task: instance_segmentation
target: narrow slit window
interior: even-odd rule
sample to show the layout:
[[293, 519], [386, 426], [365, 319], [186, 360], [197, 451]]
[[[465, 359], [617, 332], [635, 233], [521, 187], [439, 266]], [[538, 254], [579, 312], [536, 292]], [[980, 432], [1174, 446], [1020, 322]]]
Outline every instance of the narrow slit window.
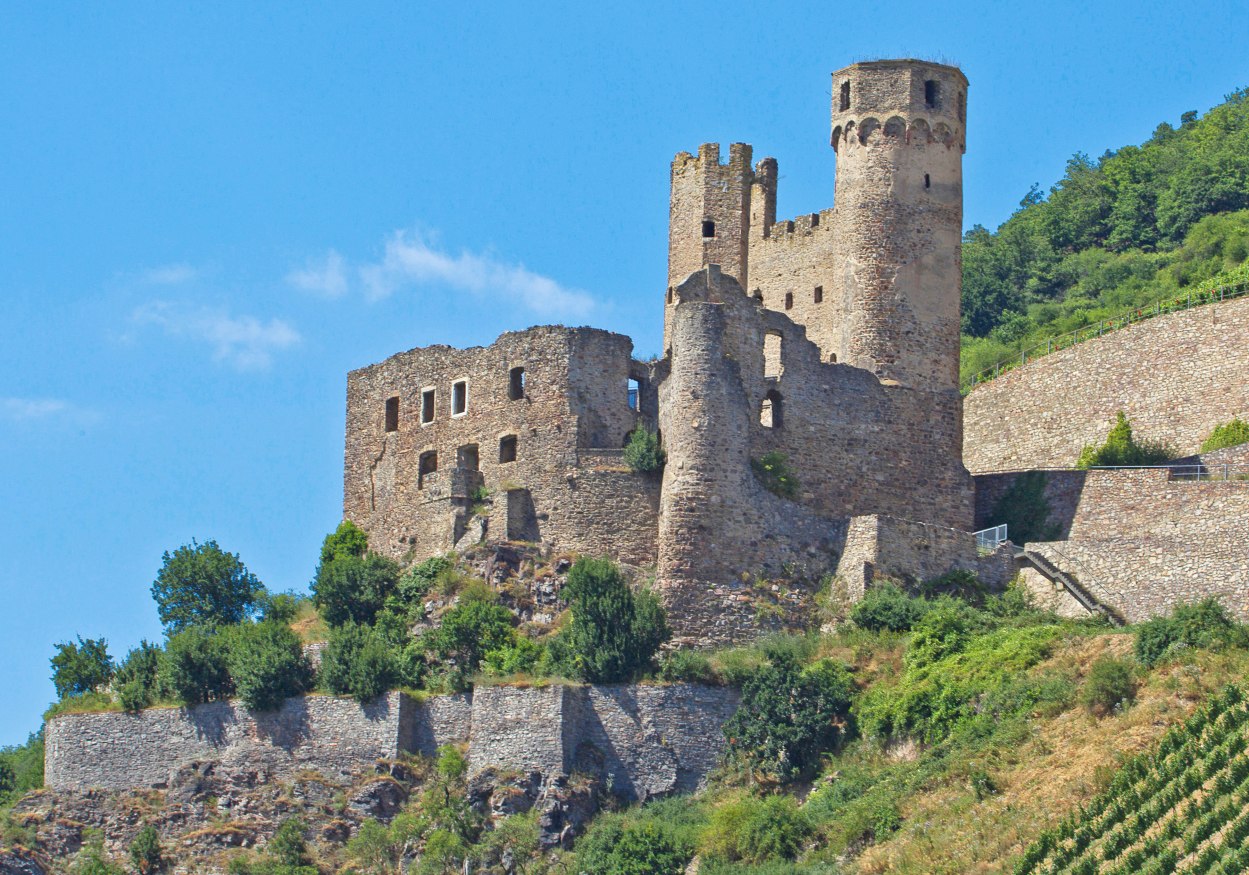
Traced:
[[702, 238], [715, 238], [715, 222], [711, 220], [704, 220], [702, 223]]
[[787, 311], [793, 309], [794, 297], [792, 292], [787, 292], [785, 296], [784, 302], [784, 306]]
[[426, 476], [435, 473], [438, 468], [437, 451], [428, 451], [421, 454], [419, 458], [418, 471], [418, 489], [424, 488]]
[[459, 381], [452, 384], [452, 416], [462, 415], [466, 412], [467, 404], [467, 381]]
[[840, 87], [840, 94], [839, 105], [840, 111], [847, 111], [850, 107], [850, 82], [847, 80], [842, 83]]
[[764, 428], [780, 428], [783, 422], [782, 407], [782, 395], [774, 389], [766, 394], [761, 406], [760, 423]]
[[387, 399], [385, 406], [385, 432], [391, 432], [397, 431], [399, 426], [399, 396], [394, 396]]
[[636, 411], [640, 410], [640, 381], [631, 377], [627, 382], [627, 401], [630, 409]]
[[966, 96], [964, 92], [959, 91], [957, 99], [957, 115], [960, 122], [966, 122]]
[[936, 80], [925, 80], [925, 103], [928, 108], [937, 108], [938, 104], [938, 84]]
[[509, 386], [508, 395], [510, 400], [518, 400], [524, 398], [526, 385], [525, 372], [525, 368], [517, 366], [511, 369], [509, 373]]
[[817, 304], [822, 303], [823, 299], [823, 290], [822, 286], [815, 286], [813, 293], [813, 302]]
[[667, 302], [670, 306], [674, 301], [674, 289], [670, 286], [667, 290]]
[[930, 176], [927, 172], [924, 175], [924, 185], [925, 189], [930, 189], [931, 185]]
[[499, 445], [499, 463], [510, 463], [517, 461], [517, 454], [518, 438], [514, 435], [510, 435], [500, 438]]
[[422, 391], [421, 402], [421, 424], [428, 424], [433, 422], [435, 414], [435, 389], [427, 389]]

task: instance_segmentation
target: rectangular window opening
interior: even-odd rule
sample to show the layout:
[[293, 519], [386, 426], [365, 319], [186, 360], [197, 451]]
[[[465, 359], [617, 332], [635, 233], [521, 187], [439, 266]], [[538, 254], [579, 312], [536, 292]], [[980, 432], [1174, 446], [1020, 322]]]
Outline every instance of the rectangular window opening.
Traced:
[[850, 82], [847, 80], [842, 83], [840, 87], [839, 111], [847, 111], [850, 107]]
[[764, 335], [764, 378], [780, 378], [782, 371], [782, 337], [779, 333], [769, 332]]
[[710, 220], [704, 220], [702, 223], [702, 238], [715, 238], [715, 222]]
[[435, 389], [427, 389], [422, 391], [421, 400], [421, 424], [427, 424], [433, 422], [435, 414]]
[[397, 431], [399, 426], [399, 396], [394, 396], [387, 399], [385, 406], [385, 432], [391, 432]]
[[474, 471], [479, 471], [479, 453], [477, 444], [470, 444], [459, 447], [457, 451], [457, 467], [465, 470]]
[[636, 379], [630, 378], [627, 382], [627, 397], [628, 405], [631, 410], [638, 411], [640, 402], [639, 398], [640, 390], [640, 382]]
[[525, 395], [525, 388], [526, 384], [525, 373], [525, 368], [517, 366], [511, 369], [509, 373], [509, 387], [508, 394], [510, 400], [517, 400], [522, 399]]
[[456, 416], [465, 414], [467, 405], [467, 381], [459, 381], [452, 384], [452, 415]]
[[510, 463], [517, 461], [517, 452], [518, 438], [514, 435], [510, 435], [500, 438], [499, 445], [499, 463]]
[[436, 472], [438, 468], [437, 451], [428, 451], [421, 454], [418, 465], [418, 489], [423, 488], [425, 477]]
[[784, 303], [784, 307], [787, 311], [793, 309], [794, 297], [792, 292], [787, 292], [785, 296]]
[[813, 293], [813, 302], [817, 304], [822, 303], [823, 299], [823, 290], [822, 286], [815, 286]]
[[936, 108], [938, 105], [938, 84], [936, 80], [925, 80], [925, 103], [928, 108]]

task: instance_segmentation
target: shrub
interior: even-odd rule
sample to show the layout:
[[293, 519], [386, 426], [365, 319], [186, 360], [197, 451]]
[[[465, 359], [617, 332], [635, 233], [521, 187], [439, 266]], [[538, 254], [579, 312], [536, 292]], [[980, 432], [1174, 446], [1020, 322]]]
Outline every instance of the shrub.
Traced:
[[0, 749], [0, 770], [3, 774], [0, 778], [0, 807], [4, 806], [22, 795], [29, 790], [42, 788], [44, 776], [44, 753], [43, 728], [30, 735], [26, 743], [20, 746], [6, 746]]
[[635, 593], [630, 589], [617, 565], [610, 560], [581, 557], [570, 569], [564, 591], [569, 598], [572, 619], [553, 644], [556, 656], [573, 677], [596, 683], [611, 683], [631, 679], [649, 666], [658, 648], [672, 635], [657, 596], [646, 590]]
[[869, 588], [862, 599], [850, 610], [850, 620], [861, 628], [876, 631], [884, 630], [898, 632], [909, 631], [929, 609], [928, 603], [921, 599], [909, 596], [894, 584], [886, 583]]
[[1136, 684], [1132, 666], [1125, 661], [1108, 656], [1100, 658], [1093, 663], [1080, 695], [1081, 704], [1094, 715], [1103, 717], [1122, 705], [1130, 704], [1135, 698]]
[[1076, 467], [1084, 469], [1101, 466], [1161, 465], [1174, 457], [1174, 452], [1163, 444], [1149, 441], [1139, 442], [1135, 440], [1130, 423], [1121, 409], [1116, 415], [1116, 423], [1109, 432], [1106, 442], [1100, 446], [1086, 445], [1077, 460]]
[[131, 650], [115, 673], [114, 684], [118, 700], [125, 710], [133, 712], [147, 707], [159, 698], [159, 680], [160, 648], [143, 639], [137, 648]]
[[795, 474], [790, 467], [787, 456], [779, 451], [771, 451], [756, 459], [751, 458], [751, 468], [756, 477], [767, 490], [782, 498], [791, 499], [796, 497], [800, 488], [800, 484]]
[[1249, 424], [1235, 416], [1230, 422], [1217, 425], [1201, 445], [1200, 452], [1205, 453], [1242, 444], [1249, 443]]
[[791, 655], [775, 652], [770, 663], [744, 683], [741, 706], [723, 728], [731, 752], [755, 770], [770, 779], [788, 782], [811, 773], [817, 765], [821, 754], [831, 749], [844, 735], [853, 694], [853, 683], [847, 668], [830, 660], [822, 660], [803, 670]]
[[240, 698], [250, 710], [269, 711], [277, 709], [285, 699], [305, 692], [311, 685], [312, 673], [298, 637], [288, 626], [271, 622], [240, 625], [228, 630], [227, 662], [232, 683]]
[[199, 545], [193, 540], [191, 544], [163, 554], [161, 567], [152, 586], [152, 594], [167, 635], [173, 635], [193, 625], [227, 625], [236, 624], [249, 617], [264, 591], [262, 584], [247, 569], [237, 555], [224, 552], [213, 539]]
[[665, 681], [676, 682], [690, 682], [708, 684], [714, 684], [719, 680], [709, 658], [704, 653], [690, 649], [681, 649], [665, 654], [659, 664], [659, 677]]
[[975, 633], [984, 630], [986, 624], [983, 615], [965, 603], [946, 598], [934, 604], [914, 625], [906, 658], [908, 668], [920, 668], [934, 663], [963, 649]]
[[97, 839], [90, 842], [79, 851], [68, 871], [73, 875], [126, 875], [125, 870], [120, 866], [112, 862], [104, 849], [102, 840]]
[[509, 645], [484, 653], [480, 667], [488, 674], [498, 676], [540, 673], [548, 656], [547, 649], [544, 645], [517, 634]]
[[299, 613], [301, 603], [305, 598], [290, 592], [280, 593], [272, 593], [264, 592], [258, 601], [259, 615], [262, 620], [289, 624], [295, 620]]
[[1043, 471], [1029, 471], [1017, 475], [1011, 484], [995, 504], [991, 518], [1001, 524], [1006, 524], [1008, 537], [1016, 544], [1054, 540], [1060, 535], [1060, 527], [1050, 522], [1051, 507], [1045, 496], [1048, 474]]
[[197, 627], [191, 627], [170, 637], [160, 658], [159, 671], [161, 685], [184, 703], [190, 705], [227, 698], [234, 690], [230, 675], [225, 644], [214, 630]]
[[129, 855], [132, 866], [141, 875], [149, 875], [160, 871], [164, 865], [161, 845], [158, 832], [153, 826], [147, 824], [137, 835], [129, 847]]
[[665, 461], [665, 453], [661, 447], [657, 433], [643, 427], [638, 427], [631, 432], [623, 452], [624, 462], [636, 473], [653, 473], [661, 470]]
[[338, 695], [350, 695], [363, 704], [388, 691], [399, 679], [398, 664], [391, 646], [380, 633], [369, 627], [349, 623], [333, 630], [322, 656], [319, 675], [321, 683], [328, 692]]
[[398, 582], [400, 571], [398, 564], [389, 558], [371, 553], [363, 556], [341, 555], [319, 566], [316, 579], [312, 585], [314, 600], [329, 625], [340, 626], [350, 622], [367, 625], [372, 624]]
[[114, 665], [108, 653], [105, 639], [84, 639], [78, 635], [78, 641], [55, 644], [56, 652], [50, 661], [53, 669], [52, 680], [59, 698], [94, 692], [108, 684], [113, 675]]
[[361, 529], [349, 520], [344, 520], [338, 526], [335, 531], [325, 537], [320, 551], [319, 566], [324, 566], [337, 559], [345, 557], [363, 557], [367, 551], [368, 541], [367, 534]]
[[454, 562], [448, 557], [432, 557], [415, 565], [402, 575], [396, 589], [396, 596], [405, 606], [417, 601], [429, 593], [438, 579], [448, 572], [454, 569]]
[[813, 831], [811, 824], [792, 796], [776, 795], [759, 799], [750, 798], [720, 807], [713, 812], [699, 848], [701, 853], [712, 859], [758, 863], [780, 860], [794, 860]]
[[421, 644], [429, 656], [439, 663], [453, 665], [462, 676], [476, 671], [486, 653], [507, 648], [514, 643], [516, 634], [514, 628], [516, 618], [507, 608], [492, 602], [476, 598], [463, 600], [444, 615], [440, 626], [425, 633]]
[[682, 844], [665, 825], [649, 820], [623, 825], [612, 819], [591, 830], [579, 844], [577, 858], [577, 871], [593, 875], [681, 875], [692, 856], [692, 850]]
[[1216, 599], [1210, 598], [1194, 604], [1177, 606], [1169, 617], [1154, 618], [1138, 625], [1136, 629], [1135, 653], [1138, 661], [1146, 667], [1151, 667], [1174, 656], [1179, 649], [1189, 647], [1216, 649], [1245, 640], [1245, 630], [1235, 622]]

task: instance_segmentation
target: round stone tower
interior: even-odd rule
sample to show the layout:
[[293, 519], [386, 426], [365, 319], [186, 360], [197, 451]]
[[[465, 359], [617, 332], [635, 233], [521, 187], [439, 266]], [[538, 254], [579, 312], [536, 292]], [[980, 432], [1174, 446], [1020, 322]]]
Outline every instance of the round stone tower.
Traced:
[[842, 344], [847, 363], [873, 371], [884, 382], [926, 391], [957, 393], [961, 283], [962, 163], [965, 141], [967, 80], [956, 67], [915, 60], [860, 62], [833, 73], [832, 145], [836, 153], [835, 209], [837, 218], [836, 269], [843, 301]]

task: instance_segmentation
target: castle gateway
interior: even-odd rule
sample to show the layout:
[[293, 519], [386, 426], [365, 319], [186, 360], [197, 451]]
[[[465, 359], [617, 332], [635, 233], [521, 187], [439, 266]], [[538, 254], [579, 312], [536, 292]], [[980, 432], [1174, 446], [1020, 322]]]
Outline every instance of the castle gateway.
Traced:
[[[854, 595], [875, 572], [927, 578], [957, 567], [981, 567], [972, 536], [973, 486], [962, 459], [961, 400], [958, 385], [962, 176], [968, 82], [955, 67], [913, 60], [856, 63], [832, 75], [831, 145], [836, 154], [835, 208], [789, 220], [776, 220], [777, 160], [753, 162], [749, 144], [731, 144], [726, 164], [714, 143], [672, 161], [668, 284], [655, 297], [664, 317], [664, 356], [656, 361], [634, 360], [629, 337], [591, 328], [540, 327], [504, 334], [491, 346], [460, 350], [442, 346], [413, 349], [348, 374], [344, 515], [369, 532], [371, 548], [393, 556], [428, 557], [487, 538], [540, 542], [556, 551], [610, 555], [637, 567], [652, 567], [679, 639], [693, 643], [751, 638], [786, 618], [761, 616], [749, 593], [751, 579], [780, 577], [806, 586], [836, 572]], [[633, 473], [622, 461], [622, 447], [638, 427], [659, 433], [667, 457], [662, 475]], [[800, 484], [791, 498], [772, 494], [754, 472], [760, 458], [781, 454]]]

